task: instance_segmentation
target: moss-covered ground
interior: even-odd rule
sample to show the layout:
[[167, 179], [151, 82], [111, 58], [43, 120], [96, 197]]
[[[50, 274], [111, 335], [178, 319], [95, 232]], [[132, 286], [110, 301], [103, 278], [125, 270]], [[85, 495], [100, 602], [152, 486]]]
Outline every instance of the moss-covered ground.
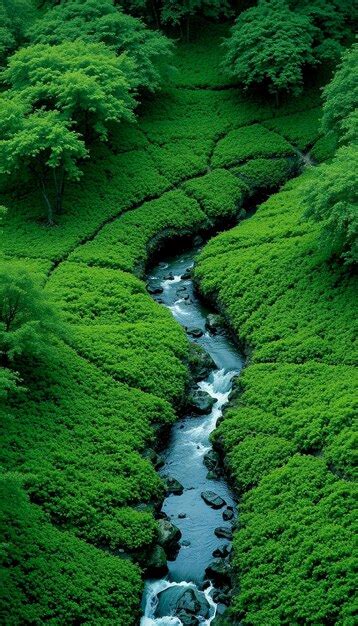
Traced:
[[[11, 399], [3, 413], [1, 464], [5, 470], [3, 527], [6, 541], [1, 557], [9, 570], [2, 593], [15, 599], [9, 609], [2, 606], [1, 620], [6, 624], [41, 623], [136, 624], [142, 584], [141, 568], [157, 534], [151, 505], [161, 499], [164, 487], [145, 453], [156, 444], [157, 425], [171, 423], [184, 394], [187, 377], [188, 341], [170, 313], [151, 300], [141, 279], [151, 253], [166, 238], [223, 228], [241, 215], [242, 204], [257, 192], [270, 193], [298, 171], [300, 150], [314, 149], [316, 159], [325, 159], [331, 149], [318, 134], [319, 94], [315, 89], [277, 109], [272, 104], [250, 100], [225, 80], [219, 68], [221, 30], [197, 42], [179, 46], [174, 60], [177, 70], [161, 94], [142, 102], [137, 125], [112, 128], [109, 145], [96, 147], [80, 182], [67, 187], [64, 212], [53, 229], [42, 225], [43, 209], [39, 195], [25, 184], [14, 197], [1, 200], [9, 208], [3, 227], [4, 255], [12, 262], [18, 259], [42, 280], [60, 306], [67, 331], [54, 342], [51, 358], [30, 365], [24, 376], [25, 391]], [[252, 363], [243, 376], [240, 406], [229, 414], [218, 431], [239, 492], [253, 488], [243, 500], [242, 529], [237, 533], [235, 559], [243, 590], [234, 601], [234, 614], [245, 615], [247, 624], [353, 623], [342, 619], [343, 596], [349, 592], [349, 543], [342, 516], [350, 489], [350, 420], [353, 368], [351, 313], [353, 282], [326, 264], [316, 244], [316, 230], [300, 219], [295, 183], [267, 201], [252, 219], [214, 240], [204, 250], [198, 271], [204, 294], [218, 299], [238, 335], [254, 348]], [[299, 601], [311, 596], [313, 616], [311, 622]], [[331, 586], [333, 568], [342, 570], [342, 585]], [[322, 598], [321, 616], [331, 613], [333, 622], [319, 618], [317, 599]], [[295, 582], [294, 594], [287, 601], [288, 589]], [[308, 581], [317, 580], [315, 593]]]

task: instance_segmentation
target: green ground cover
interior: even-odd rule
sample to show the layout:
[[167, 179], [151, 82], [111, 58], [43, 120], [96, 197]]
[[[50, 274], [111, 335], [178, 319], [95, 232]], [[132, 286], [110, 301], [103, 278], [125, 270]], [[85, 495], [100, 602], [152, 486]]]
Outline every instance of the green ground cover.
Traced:
[[[261, 104], [233, 89], [218, 70], [221, 51], [215, 43], [222, 34], [220, 28], [215, 40], [210, 32], [209, 58], [207, 39], [179, 47], [172, 63], [177, 66], [169, 86], [161, 94], [142, 103], [137, 125], [112, 128], [108, 145], [97, 146], [80, 182], [68, 184], [63, 211], [53, 229], [42, 225], [43, 208], [39, 194], [25, 184], [11, 197], [5, 195], [1, 203], [9, 208], [2, 225], [5, 255], [39, 274], [61, 309], [66, 331], [53, 345], [47, 360], [29, 364], [23, 375], [26, 390], [12, 397], [3, 411], [3, 439], [1, 463], [5, 471], [6, 500], [15, 492], [20, 504], [15, 514], [11, 502], [2, 523], [22, 529], [8, 537], [16, 552], [2, 552], [3, 564], [18, 563], [6, 581], [5, 601], [10, 594], [16, 599], [9, 610], [1, 603], [4, 623], [22, 623], [39, 621], [136, 624], [141, 589], [140, 568], [156, 538], [156, 524], [150, 506], [162, 496], [164, 487], [144, 453], [155, 444], [156, 426], [174, 421], [173, 407], [182, 401], [187, 380], [188, 345], [184, 333], [168, 313], [152, 301], [140, 279], [151, 252], [166, 238], [219, 226], [240, 215], [243, 202], [254, 190], [269, 191], [286, 180], [297, 165], [295, 148], [314, 144], [320, 135], [312, 110], [319, 98], [314, 90], [277, 110], [271, 103]], [[257, 348], [258, 368], [278, 355], [284, 366], [289, 351], [296, 350], [296, 368], [313, 352], [316, 366], [351, 365], [349, 307], [341, 301], [341, 285], [334, 286], [329, 273], [324, 280], [332, 283], [332, 296], [314, 344], [306, 328], [292, 345], [281, 337], [281, 315], [291, 303], [279, 303], [279, 293], [270, 293], [283, 265], [290, 263], [286, 281], [278, 280], [277, 290], [287, 291], [287, 281], [297, 282], [298, 267], [290, 267], [294, 255], [289, 246], [308, 241], [314, 247], [314, 235], [299, 221], [289, 191], [285, 191], [258, 213], [255, 222], [245, 222], [246, 240], [238, 228], [206, 247], [200, 267], [206, 268], [203, 289], [211, 293], [223, 286], [218, 278], [223, 258], [233, 286], [227, 297], [233, 302], [232, 325]], [[247, 466], [244, 456], [261, 451], [270, 434], [275, 438], [246, 481], [255, 484], [271, 465], [277, 467], [302, 448], [280, 428], [271, 433], [258, 431], [256, 441], [249, 441], [236, 469]], [[299, 324], [305, 325], [319, 300], [315, 253], [303, 254], [300, 263], [312, 273], [312, 302], [303, 287], [299, 297], [307, 299]], [[344, 475], [349, 471], [340, 449], [340, 428], [326, 439], [325, 458]], [[259, 299], [277, 301], [274, 336], [267, 342], [270, 329], [262, 310], [255, 324], [252, 318]], [[269, 256], [270, 241], [290, 236], [284, 260], [271, 277], [265, 267], [272, 269], [279, 254]], [[343, 320], [344, 343], [334, 336], [340, 331], [329, 307], [334, 307]], [[30, 558], [32, 587], [24, 589], [23, 577], [28, 574], [24, 562]], [[70, 581], [76, 588], [69, 601], [61, 591]], [[320, 339], [329, 318], [331, 345]], [[236, 436], [223, 424], [219, 432], [223, 439]], [[53, 582], [60, 571], [63, 583], [55, 591]], [[246, 318], [238, 305], [240, 297], [245, 297]], [[43, 575], [46, 562], [52, 561], [51, 575]], [[130, 559], [109, 555], [123, 549]], [[20, 482], [14, 487], [11, 472], [16, 472]], [[266, 210], [271, 225], [259, 216]], [[240, 272], [246, 278], [242, 296]], [[318, 406], [316, 422], [321, 424]]]
[[356, 486], [352, 481], [356, 477], [355, 462], [357, 401], [357, 331], [354, 314], [358, 279], [340, 264], [330, 262], [320, 244], [318, 227], [306, 221], [300, 201], [300, 189], [313, 172], [309, 169], [263, 203], [253, 217], [210, 241], [199, 257], [196, 277], [205, 296], [216, 301], [243, 344], [250, 347], [249, 363], [239, 381], [239, 401], [228, 412], [214, 435], [214, 442], [223, 449], [236, 489], [242, 496], [240, 508], [240, 526], [234, 541], [234, 565], [240, 586], [232, 607], [232, 616], [247, 624], [354, 624], [354, 521], [352, 514]]

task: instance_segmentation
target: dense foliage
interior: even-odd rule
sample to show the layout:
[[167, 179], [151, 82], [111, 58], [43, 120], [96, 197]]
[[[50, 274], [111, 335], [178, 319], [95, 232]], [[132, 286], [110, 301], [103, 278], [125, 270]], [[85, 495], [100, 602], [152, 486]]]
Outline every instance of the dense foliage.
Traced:
[[24, 43], [26, 36], [26, 30], [36, 17], [35, 7], [32, 0], [0, 0], [0, 68], [5, 65], [6, 57], [16, 49], [20, 44]]
[[19, 357], [32, 357], [40, 355], [46, 348], [52, 331], [56, 330], [56, 313], [47, 295], [25, 268], [7, 263], [0, 266], [0, 354], [3, 361], [6, 365], [18, 361]]
[[[0, 394], [9, 398], [1, 407], [3, 488], [2, 525], [6, 543], [1, 553], [5, 579], [0, 613], [3, 623], [45, 622], [136, 625], [141, 591], [141, 571], [158, 537], [153, 510], [164, 494], [163, 484], [148, 458], [158, 439], [158, 429], [174, 421], [174, 409], [183, 402], [187, 380], [188, 342], [169, 312], [150, 299], [141, 278], [151, 253], [167, 238], [221, 228], [224, 219], [234, 220], [243, 214], [243, 203], [257, 193], [271, 193], [303, 166], [297, 149], [313, 148], [323, 161], [335, 148], [319, 131], [319, 93], [314, 88], [279, 109], [243, 96], [222, 76], [219, 42], [225, 28], [208, 26], [199, 41], [180, 45], [173, 60], [179, 69], [161, 94], [146, 99], [136, 126], [131, 123], [135, 76], [134, 61], [112, 42], [110, 46], [88, 24], [86, 9], [102, 3], [70, 2], [49, 9], [31, 29], [35, 41], [10, 58], [6, 76], [11, 85], [2, 99], [4, 136], [0, 146], [8, 160], [24, 153], [26, 167], [46, 168], [46, 178], [65, 166], [68, 180], [63, 210], [56, 215], [57, 228], [42, 227], [41, 189], [22, 185], [4, 197], [3, 250], [7, 263], [20, 263], [46, 285], [44, 293], [60, 307], [67, 333], [51, 337], [40, 359], [23, 360], [20, 386], [15, 389], [16, 377], [7, 377]], [[204, 292], [212, 298], [217, 295], [236, 332], [254, 348], [253, 361], [243, 376], [241, 400], [220, 426], [216, 440], [223, 446], [238, 492], [244, 492], [242, 528], [237, 535], [234, 561], [236, 574], [242, 579], [242, 593], [234, 599], [234, 615], [248, 624], [351, 622], [351, 518], [342, 518], [350, 500], [354, 447], [352, 421], [354, 409], [353, 327], [354, 279], [340, 266], [330, 267], [318, 243], [319, 225], [304, 219], [300, 188], [315, 177], [310, 167], [303, 176], [263, 204], [255, 216], [212, 241], [204, 250], [198, 270]], [[115, 23], [129, 26], [149, 44], [151, 36], [104, 2]], [[79, 10], [84, 36], [73, 41], [66, 11]], [[50, 36], [50, 18], [55, 20], [58, 42], [41, 42], [40, 36]], [[125, 3], [141, 8], [143, 1]], [[93, 140], [99, 133], [107, 142]], [[38, 125], [31, 135], [30, 122]]]
[[343, 56], [342, 61], [332, 80], [326, 86], [323, 91], [323, 95], [324, 103], [323, 107], [322, 126], [324, 132], [332, 133], [336, 133], [341, 140], [346, 141], [357, 139], [358, 131], [357, 127], [358, 123], [357, 118], [358, 94], [358, 44], [354, 44]]
[[[137, 104], [136, 94], [139, 88], [155, 92], [161, 82], [167, 57], [171, 54], [171, 44], [164, 35], [150, 30], [137, 18], [124, 14], [109, 0], [99, 4], [91, 0], [70, 0], [51, 7], [28, 28], [24, 34], [33, 44], [21, 48], [9, 58], [7, 66], [2, 73], [2, 79], [8, 89], [1, 94], [0, 107], [0, 127], [2, 131], [0, 173], [11, 174], [14, 179], [28, 175], [40, 187], [46, 206], [49, 225], [53, 225], [56, 217], [61, 211], [66, 180], [78, 180], [81, 175], [81, 163], [89, 155], [89, 147], [97, 137], [104, 142], [108, 137], [108, 125], [135, 120], [134, 109]], [[3, 45], [0, 39], [0, 55], [14, 48], [6, 31]], [[17, 0], [3, 0], [7, 15], [14, 14]], [[6, 18], [15, 30], [23, 17], [21, 11], [19, 16]]]
[[69, 533], [58, 530], [51, 525], [46, 516], [37, 506], [30, 504], [17, 474], [6, 474], [0, 478], [1, 503], [0, 522], [2, 541], [0, 560], [3, 575], [0, 596], [0, 618], [3, 623], [11, 624], [40, 623], [49, 618], [54, 623], [100, 623], [109, 626], [115, 622], [120, 626], [128, 626], [137, 610], [134, 600], [141, 587], [141, 582], [138, 569], [129, 562], [107, 554], [90, 546]]
[[[354, 311], [357, 289], [357, 277], [339, 263], [332, 263], [332, 253], [342, 254], [349, 263], [357, 261], [357, 232], [356, 145], [354, 141], [329, 154], [330, 160], [316, 168], [309, 167], [302, 175], [260, 206], [255, 215], [232, 230], [213, 239], [200, 254], [196, 276], [204, 295], [216, 301], [242, 342], [252, 350], [249, 364], [240, 378], [238, 404], [230, 409], [214, 435], [214, 444], [223, 450], [228, 468], [238, 492], [243, 495], [240, 510], [240, 528], [235, 537], [234, 566], [241, 586], [231, 608], [231, 617], [246, 624], [353, 624], [355, 575], [353, 502], [356, 497], [354, 453], [357, 373], [357, 344]], [[324, 91], [326, 112], [334, 110], [333, 98], [342, 103], [333, 131], [345, 130], [353, 107], [352, 92], [342, 95], [337, 85], [342, 78], [350, 83], [352, 70], [348, 55], [337, 75]], [[266, 126], [297, 138], [297, 116], [266, 121]], [[310, 127], [303, 121], [301, 140], [310, 145], [304, 130]], [[321, 221], [324, 226], [325, 239], [322, 246]], [[260, 170], [252, 160], [252, 170], [257, 174]], [[308, 220], [313, 215], [318, 225]]]
[[103, 0], [99, 3], [95, 0], [68, 0], [47, 11], [43, 17], [37, 20], [28, 33], [30, 40], [35, 43], [45, 43], [55, 45], [65, 42], [79, 40], [91, 43], [102, 42], [111, 48], [118, 54], [125, 53], [134, 63], [132, 70], [133, 78], [136, 86], [153, 91], [159, 86], [162, 77], [161, 70], [171, 51], [171, 45], [168, 39], [158, 31], [154, 31], [147, 28], [142, 21], [124, 13], [115, 6], [113, 0]]
[[323, 224], [323, 244], [328, 250], [330, 254], [337, 254], [343, 257], [348, 264], [358, 263], [358, 199], [357, 178], [356, 174], [358, 165], [358, 145], [343, 146], [338, 150], [332, 162], [317, 169], [314, 176], [302, 190], [303, 204], [307, 208], [306, 215]]
[[230, 37], [224, 43], [226, 51], [224, 66], [228, 72], [247, 88], [260, 86], [272, 93], [289, 92], [296, 94], [302, 91], [306, 67], [315, 67], [319, 64], [337, 62], [344, 49], [344, 45], [351, 38], [356, 8], [350, 0], [337, 1], [325, 0], [259, 0], [258, 5], [241, 12], [232, 29]]

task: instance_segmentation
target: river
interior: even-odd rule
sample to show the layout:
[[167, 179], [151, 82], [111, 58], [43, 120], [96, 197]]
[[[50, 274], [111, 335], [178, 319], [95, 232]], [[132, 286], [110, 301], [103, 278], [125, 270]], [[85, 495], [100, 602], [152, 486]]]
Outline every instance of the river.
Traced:
[[[140, 626], [180, 626], [184, 623], [173, 614], [173, 600], [187, 588], [196, 590], [206, 601], [210, 611], [204, 619], [198, 615], [198, 622], [203, 626], [210, 626], [219, 608], [212, 596], [214, 589], [212, 585], [202, 590], [206, 567], [214, 561], [213, 550], [228, 543], [227, 539], [217, 537], [214, 532], [217, 527], [231, 527], [232, 522], [223, 521], [223, 508], [215, 509], [207, 505], [201, 497], [202, 492], [211, 491], [221, 497], [229, 508], [236, 510], [233, 494], [224, 479], [207, 479], [208, 470], [203, 461], [203, 457], [211, 448], [209, 437], [228, 400], [234, 378], [242, 370], [244, 359], [226, 331], [210, 332], [206, 329], [208, 316], [212, 312], [203, 303], [194, 289], [193, 282], [188, 273], [193, 266], [198, 247], [164, 259], [149, 272], [148, 285], [159, 285], [163, 291], [153, 297], [170, 309], [175, 319], [187, 330], [200, 329], [203, 335], [190, 339], [200, 345], [213, 359], [215, 367], [204, 380], [198, 382], [198, 388], [209, 393], [215, 402], [210, 413], [200, 417], [184, 416], [172, 428], [169, 442], [163, 455], [165, 464], [160, 473], [176, 478], [184, 487], [183, 495], [169, 495], [163, 502], [162, 511], [180, 530], [182, 534], [180, 551], [174, 560], [168, 562], [169, 573], [165, 578], [146, 581], [142, 605], [143, 615]], [[170, 589], [170, 593], [161, 593]]]

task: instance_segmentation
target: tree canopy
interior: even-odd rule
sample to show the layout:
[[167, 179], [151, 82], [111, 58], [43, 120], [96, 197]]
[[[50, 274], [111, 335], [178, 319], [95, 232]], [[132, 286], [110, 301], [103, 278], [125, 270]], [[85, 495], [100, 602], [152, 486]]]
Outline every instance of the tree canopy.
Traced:
[[230, 74], [246, 87], [259, 86], [266, 88], [272, 93], [284, 91], [297, 95], [302, 89], [305, 68], [312, 68], [324, 63], [336, 63], [344, 50], [344, 46], [352, 37], [354, 18], [356, 11], [352, 0], [311, 0], [259, 0], [257, 5], [242, 12], [237, 19], [231, 31], [231, 35], [224, 43], [226, 51], [224, 66]]
[[[87, 43], [77, 40], [52, 46], [48, 44], [37, 44], [21, 48], [10, 59], [2, 77], [11, 88], [0, 97], [0, 127], [3, 131], [0, 143], [1, 171], [7, 173], [18, 171], [24, 166], [28, 167], [39, 183], [48, 211], [49, 224], [53, 222], [53, 212], [61, 209], [65, 177], [76, 181], [80, 175], [78, 161], [89, 155], [85, 144], [95, 136], [106, 139], [109, 122], [134, 121], [133, 109], [136, 103], [133, 93], [135, 85], [132, 71], [133, 63], [125, 54], [118, 56], [102, 43]], [[51, 199], [49, 189], [49, 173], [54, 182], [55, 204]]]
[[233, 76], [247, 88], [253, 86], [266, 86], [271, 93], [285, 91], [297, 94], [302, 90], [303, 80], [303, 71], [305, 64], [314, 62], [312, 47], [314, 29], [308, 17], [291, 11], [284, 0], [261, 0], [258, 5], [243, 12], [238, 18], [231, 32], [231, 37], [224, 42], [226, 53], [224, 64]]
[[358, 193], [356, 180], [358, 165], [358, 152], [357, 145], [351, 145], [340, 148], [337, 152], [332, 162], [320, 166], [312, 173], [312, 177], [307, 185], [303, 187], [302, 200], [307, 209], [306, 215], [323, 224], [323, 240], [330, 253], [337, 254], [343, 258], [347, 264], [358, 263]]
[[341, 140], [355, 139], [358, 135], [358, 120], [357, 116], [358, 100], [358, 45], [354, 44], [343, 56], [342, 61], [332, 80], [326, 86], [323, 91], [323, 97], [324, 103], [323, 107], [322, 128], [323, 132], [335, 132]]
[[42, 18], [37, 20], [29, 30], [28, 35], [32, 42], [55, 45], [78, 40], [94, 43], [103, 42], [118, 54], [126, 53], [127, 57], [133, 61], [132, 66], [128, 66], [128, 75], [136, 86], [153, 91], [160, 85], [163, 69], [171, 53], [172, 43], [162, 33], [150, 29], [139, 19], [124, 13], [119, 8], [115, 6], [113, 0], [101, 0], [100, 4], [97, 0], [70, 0], [58, 5], [47, 11]]
[[0, 352], [4, 365], [14, 365], [20, 358], [38, 357], [45, 351], [49, 349], [48, 344], [50, 334], [57, 329], [59, 324], [54, 307], [47, 294], [37, 281], [20, 265], [15, 264], [3, 263], [0, 267]]
[[25, 40], [25, 30], [35, 18], [35, 8], [31, 0], [0, 0], [0, 66], [5, 64], [6, 56], [15, 50], [17, 46]]

